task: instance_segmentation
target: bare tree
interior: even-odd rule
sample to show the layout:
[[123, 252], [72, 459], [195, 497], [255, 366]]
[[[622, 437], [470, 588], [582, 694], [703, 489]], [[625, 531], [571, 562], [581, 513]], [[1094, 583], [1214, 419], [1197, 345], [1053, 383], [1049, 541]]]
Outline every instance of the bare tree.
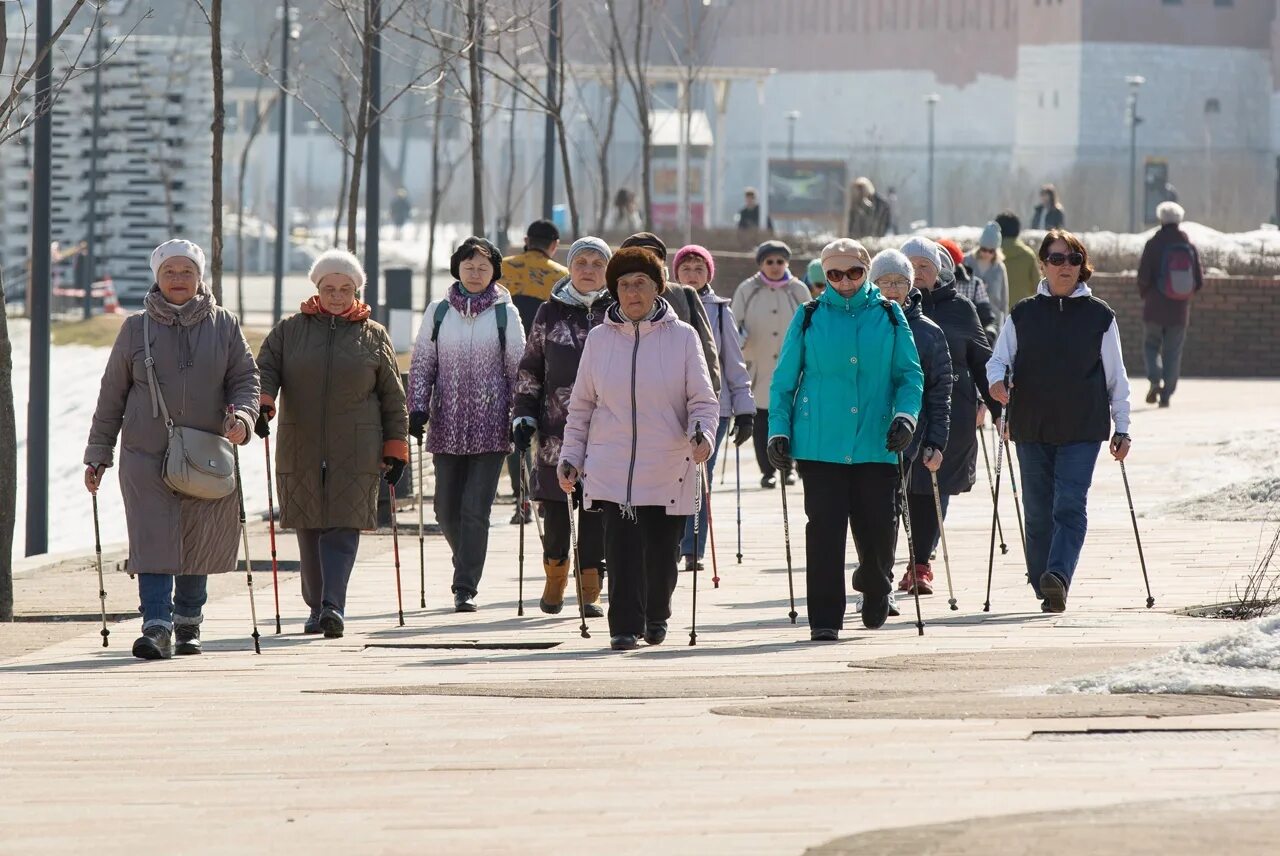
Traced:
[[216, 302], [223, 303], [222, 283], [223, 261], [223, 185], [222, 180], [224, 149], [225, 118], [224, 69], [222, 51], [222, 0], [209, 0], [207, 7], [204, 0], [194, 0], [204, 16], [211, 34], [211, 52], [210, 57], [213, 86], [213, 115], [210, 127], [212, 138], [212, 185], [211, 202], [212, 222], [209, 264], [211, 287]]
[[[625, 50], [620, 52], [621, 67], [634, 97], [636, 114], [641, 133], [642, 199], [643, 222], [646, 229], [652, 228], [652, 108], [648, 80], [653, 27], [645, 24], [645, 11], [647, 6], [655, 6], [659, 12], [664, 4], [659, 2], [640, 2], [635, 4], [636, 14], [634, 21], [626, 24], [635, 28], [630, 57]], [[623, 45], [622, 28], [618, 15], [616, 2], [608, 2], [607, 6], [613, 40], [619, 45]]]
[[243, 287], [245, 263], [244, 232], [246, 182], [248, 161], [254, 142], [261, 132], [269, 116], [280, 96], [276, 94], [264, 100], [262, 96], [262, 84], [261, 79], [255, 92], [253, 104], [254, 117], [239, 157], [237, 178], [236, 257], [236, 289], [238, 310], [242, 317], [244, 313], [244, 292]]
[[595, 83], [601, 87], [604, 103], [600, 117], [595, 110], [584, 110], [587, 125], [595, 141], [596, 179], [599, 192], [595, 231], [601, 235], [607, 228], [612, 196], [610, 161], [615, 133], [617, 116], [621, 101], [621, 58], [625, 48], [616, 37], [617, 31], [611, 27], [603, 34], [596, 31], [587, 18], [587, 35], [598, 45], [603, 45], [607, 60], [607, 70], [598, 75], [580, 73], [574, 65], [567, 65], [566, 69], [574, 80], [578, 101], [586, 101], [587, 84]]
[[474, 235], [483, 235], [485, 230], [484, 201], [483, 197], [484, 175], [482, 124], [483, 106], [482, 56], [484, 41], [484, 30], [485, 0], [467, 0], [465, 19], [469, 41], [467, 53], [468, 57], [469, 86], [467, 90], [471, 137], [472, 197], [472, 230]]

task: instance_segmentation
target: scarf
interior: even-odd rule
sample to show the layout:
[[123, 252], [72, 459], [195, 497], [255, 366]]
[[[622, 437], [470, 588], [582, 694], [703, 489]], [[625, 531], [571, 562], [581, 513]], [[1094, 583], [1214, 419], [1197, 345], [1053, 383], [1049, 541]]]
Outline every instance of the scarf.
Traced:
[[371, 315], [371, 306], [357, 299], [347, 310], [339, 314], [331, 313], [322, 306], [319, 295], [314, 295], [300, 305], [300, 309], [303, 314], [310, 315], [325, 315], [338, 317], [354, 323], [358, 323], [367, 320]]
[[155, 322], [168, 326], [191, 327], [208, 318], [217, 304], [209, 288], [204, 282], [199, 282], [194, 296], [184, 304], [178, 305], [167, 302], [157, 284], [152, 286], [144, 299], [144, 310]]
[[450, 305], [464, 317], [473, 318], [477, 317], [497, 302], [499, 295], [499, 288], [496, 283], [491, 283], [484, 291], [477, 293], [472, 293], [466, 290], [460, 282], [455, 282], [449, 289], [447, 299]]
[[786, 285], [793, 277], [788, 270], [786, 275], [780, 279], [774, 280], [767, 277], [763, 272], [759, 272], [757, 275], [766, 286], [772, 289], [779, 289]]
[[560, 291], [562, 299], [566, 302], [574, 304], [590, 310], [597, 301], [608, 295], [608, 289], [604, 288], [586, 293], [579, 292], [567, 279]]

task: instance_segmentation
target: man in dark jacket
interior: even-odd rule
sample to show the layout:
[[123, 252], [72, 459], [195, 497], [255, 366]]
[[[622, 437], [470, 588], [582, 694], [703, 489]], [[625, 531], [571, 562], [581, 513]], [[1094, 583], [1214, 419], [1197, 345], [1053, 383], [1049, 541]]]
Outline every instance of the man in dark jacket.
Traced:
[[1175, 202], [1167, 201], [1157, 206], [1157, 216], [1162, 225], [1144, 247], [1138, 271], [1138, 290], [1143, 299], [1144, 353], [1149, 389], [1146, 398], [1148, 404], [1159, 402], [1159, 407], [1167, 407], [1177, 385], [1192, 296], [1203, 287], [1203, 276], [1197, 250], [1180, 226], [1184, 216], [1184, 209]]

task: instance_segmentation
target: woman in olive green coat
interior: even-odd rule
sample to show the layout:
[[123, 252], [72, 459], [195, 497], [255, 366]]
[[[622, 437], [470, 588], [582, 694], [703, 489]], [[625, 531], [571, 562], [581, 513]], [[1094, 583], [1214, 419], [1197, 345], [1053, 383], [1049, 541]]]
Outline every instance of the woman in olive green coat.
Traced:
[[265, 437], [280, 395], [280, 438], [276, 460], [282, 527], [297, 529], [301, 561], [302, 592], [311, 614], [303, 630], [335, 638], [343, 636], [346, 592], [362, 529], [375, 529], [379, 477], [396, 484], [408, 459], [408, 417], [395, 352], [385, 328], [370, 319], [371, 308], [359, 299], [366, 279], [358, 260], [348, 252], [330, 249], [316, 259], [309, 276], [319, 292], [301, 305], [301, 311], [278, 324], [264, 341], [257, 359], [262, 380], [262, 415], [256, 430]]

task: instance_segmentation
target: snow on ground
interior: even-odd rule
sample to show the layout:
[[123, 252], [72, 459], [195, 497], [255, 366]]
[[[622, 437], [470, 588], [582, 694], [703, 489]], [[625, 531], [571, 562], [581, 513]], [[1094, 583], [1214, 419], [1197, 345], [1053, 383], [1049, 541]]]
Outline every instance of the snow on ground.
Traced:
[[[91, 500], [83, 486], [83, 454], [103, 372], [111, 349], [85, 346], [55, 346], [51, 348], [50, 451], [49, 480], [49, 553], [93, 549]], [[9, 326], [13, 348], [15, 411], [17, 427], [18, 478], [17, 515], [13, 554], [16, 560], [25, 554], [27, 462], [27, 410], [29, 387], [29, 323], [24, 319], [10, 319]], [[108, 474], [99, 495], [101, 534], [104, 545], [127, 542], [123, 503], [114, 467]], [[267, 510], [264, 456], [261, 443], [256, 438], [241, 450], [241, 464], [246, 490], [246, 505], [249, 515]]]
[[1182, 647], [1154, 659], [1122, 667], [1100, 675], [1063, 682], [1050, 688], [1050, 693], [1137, 693], [1160, 694], [1206, 694], [1261, 698], [1280, 698], [1280, 616], [1250, 621], [1234, 632], [1214, 640]]

